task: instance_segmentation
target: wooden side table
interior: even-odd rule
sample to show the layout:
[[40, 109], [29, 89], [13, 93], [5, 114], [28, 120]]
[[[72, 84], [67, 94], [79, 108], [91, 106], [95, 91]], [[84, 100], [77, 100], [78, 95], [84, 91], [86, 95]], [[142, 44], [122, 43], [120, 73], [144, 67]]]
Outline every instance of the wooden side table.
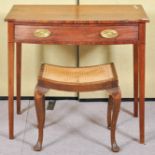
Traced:
[[15, 5], [8, 14], [5, 19], [8, 23], [8, 71], [9, 75], [8, 82], [9, 89], [8, 93], [9, 97], [9, 135], [10, 139], [14, 139], [14, 112], [13, 108], [14, 84], [14, 45], [16, 42], [16, 66], [17, 71], [16, 75], [17, 81], [17, 113], [20, 113], [20, 108], [21, 74], [21, 47], [22, 43], [50, 44], [84, 45], [90, 44], [93, 45], [129, 44], [133, 44], [134, 69], [134, 116], [138, 116], [138, 96], [139, 98], [139, 115], [140, 139], [140, 143], [144, 143], [144, 106], [145, 88], [145, 30], [146, 22], [149, 21], [141, 5], [83, 5], [79, 6], [69, 5]]

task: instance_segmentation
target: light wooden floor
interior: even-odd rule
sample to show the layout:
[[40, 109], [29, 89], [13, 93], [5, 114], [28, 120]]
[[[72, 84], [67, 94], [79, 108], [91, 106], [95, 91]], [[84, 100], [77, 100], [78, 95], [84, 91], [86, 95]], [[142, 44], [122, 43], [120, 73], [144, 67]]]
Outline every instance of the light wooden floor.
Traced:
[[121, 148], [120, 153], [112, 153], [110, 149], [110, 144], [109, 131], [106, 127], [106, 117], [107, 103], [95, 102], [89, 102], [80, 103], [77, 101], [69, 101], [57, 101], [57, 103], [54, 111], [46, 111], [46, 122], [45, 127], [43, 149], [41, 152], [37, 152], [33, 151], [32, 146], [36, 143], [37, 137], [36, 118], [34, 105], [34, 101], [22, 101], [22, 111], [23, 111], [21, 115], [15, 115], [15, 140], [8, 140], [8, 124], [7, 105], [7, 101], [0, 101], [0, 155], [67, 155], [110, 155], [114, 154], [121, 155], [154, 155], [155, 153], [155, 103], [151, 102], [146, 102], [146, 144], [144, 145], [138, 143], [139, 134], [138, 125], [138, 118], [132, 117], [132, 103], [128, 102], [122, 103], [121, 108], [120, 114], [117, 127], [117, 141]]

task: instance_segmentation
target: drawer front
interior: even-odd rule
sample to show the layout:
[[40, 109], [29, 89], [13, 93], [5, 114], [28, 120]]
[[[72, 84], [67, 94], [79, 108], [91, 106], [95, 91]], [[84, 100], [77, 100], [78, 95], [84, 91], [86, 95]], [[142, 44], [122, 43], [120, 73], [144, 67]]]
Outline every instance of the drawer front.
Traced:
[[91, 26], [83, 25], [78, 26], [74, 25], [75, 26], [63, 26], [65, 25], [59, 26], [34, 26], [16, 25], [15, 28], [15, 42], [36, 43], [59, 44], [109, 44], [113, 43], [114, 44], [133, 43], [137, 41], [138, 39], [138, 26], [133, 25], [129, 26]]

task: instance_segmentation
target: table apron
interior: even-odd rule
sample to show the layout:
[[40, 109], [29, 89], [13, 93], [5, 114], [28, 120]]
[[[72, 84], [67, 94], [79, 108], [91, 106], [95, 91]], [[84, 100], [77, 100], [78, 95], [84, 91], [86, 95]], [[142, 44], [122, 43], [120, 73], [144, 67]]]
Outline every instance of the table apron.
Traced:
[[[23, 25], [15, 25], [15, 39], [14, 37], [15, 42], [31, 43], [46, 44], [97, 44], [133, 44], [137, 42], [138, 40], [138, 27], [137, 25], [119, 26], [109, 26], [103, 25], [91, 26], [87, 25], [79, 26], [73, 25], [75, 26], [51, 26]], [[106, 36], [102, 36], [101, 33], [102, 31], [103, 33], [107, 30], [111, 32], [111, 31], [117, 33], [116, 36], [111, 36], [113, 37], [109, 38]]]

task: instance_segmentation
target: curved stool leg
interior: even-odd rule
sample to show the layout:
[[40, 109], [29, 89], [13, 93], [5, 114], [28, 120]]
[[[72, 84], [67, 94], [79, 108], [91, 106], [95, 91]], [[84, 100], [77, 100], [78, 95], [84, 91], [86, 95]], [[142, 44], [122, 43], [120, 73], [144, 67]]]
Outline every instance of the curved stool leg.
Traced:
[[119, 88], [115, 88], [110, 90], [111, 97], [110, 102], [111, 100], [110, 106], [112, 103], [112, 116], [111, 116], [112, 118], [110, 123], [111, 127], [111, 142], [112, 148], [111, 148], [113, 152], [118, 152], [120, 150], [119, 147], [116, 142], [115, 134], [117, 121], [119, 113], [121, 100], [121, 93]]
[[40, 151], [42, 149], [43, 135], [43, 131], [45, 119], [45, 104], [44, 95], [47, 91], [47, 89], [37, 86], [35, 90], [35, 106], [37, 115], [38, 125], [38, 140], [35, 146], [34, 145], [34, 150], [36, 151]]
[[112, 96], [110, 94], [109, 96], [107, 110], [107, 125], [108, 129], [111, 129], [111, 123], [112, 109]]

